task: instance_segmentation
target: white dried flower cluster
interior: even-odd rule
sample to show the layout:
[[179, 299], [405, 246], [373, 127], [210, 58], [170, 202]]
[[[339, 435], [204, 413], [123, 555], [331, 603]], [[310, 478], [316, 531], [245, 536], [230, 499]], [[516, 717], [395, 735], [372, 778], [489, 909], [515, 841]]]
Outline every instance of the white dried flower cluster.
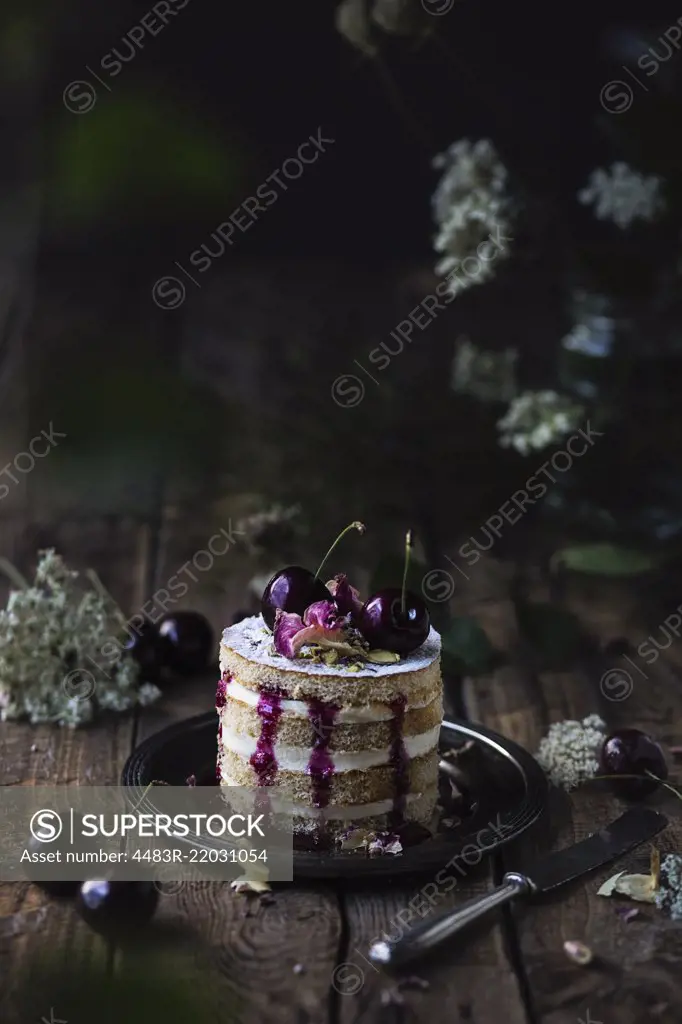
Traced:
[[33, 724], [48, 722], [75, 728], [90, 721], [98, 708], [124, 712], [136, 704], [148, 704], [160, 695], [159, 689], [148, 682], [138, 689], [138, 668], [132, 657], [124, 656], [106, 662], [106, 668], [102, 668], [102, 649], [108, 644], [123, 649], [123, 617], [112, 601], [92, 588], [85, 590], [78, 584], [78, 573], [67, 568], [60, 556], [53, 550], [41, 552], [33, 585], [21, 590], [11, 590], [6, 608], [0, 611], [0, 720], [27, 718]]
[[459, 393], [469, 394], [483, 401], [495, 401], [510, 402], [517, 392], [516, 374], [517, 350], [507, 349], [500, 352], [486, 351], [478, 348], [466, 337], [458, 347], [453, 361], [452, 372], [452, 389]]
[[667, 911], [672, 919], [677, 921], [682, 920], [682, 856], [678, 854], [668, 854], [661, 863], [661, 876], [665, 884], [657, 890], [655, 900], [657, 907]]
[[596, 330], [594, 324], [576, 323], [573, 327], [563, 338], [561, 344], [563, 349], [596, 358], [603, 358], [609, 354], [613, 339], [612, 332], [606, 329], [611, 323], [604, 317], [605, 325], [602, 330]]
[[657, 175], [645, 176], [634, 170], [623, 162], [614, 162], [608, 170], [596, 169], [590, 175], [587, 186], [578, 193], [578, 199], [584, 205], [594, 204], [594, 212], [597, 219], [611, 221], [624, 230], [637, 220], [650, 222], [665, 208], [661, 193], [662, 179]]
[[573, 431], [585, 419], [585, 409], [580, 405], [552, 390], [526, 391], [513, 399], [507, 412], [497, 423], [500, 434], [500, 446], [505, 447], [512, 447], [523, 455], [527, 455], [533, 451], [542, 449], [554, 443]]
[[464, 138], [450, 146], [447, 151], [434, 159], [433, 166], [444, 171], [432, 199], [433, 214], [438, 230], [434, 243], [435, 252], [443, 255], [436, 266], [436, 273], [449, 277], [448, 290], [454, 295], [472, 285], [484, 282], [494, 276], [494, 265], [499, 257], [509, 255], [507, 234], [511, 221], [511, 204], [506, 193], [507, 172], [491, 142], [485, 139], [473, 143]]
[[598, 715], [590, 715], [581, 721], [567, 720], [551, 725], [547, 736], [542, 739], [537, 753], [535, 757], [554, 785], [569, 790], [594, 777], [599, 768], [598, 752], [606, 734], [606, 724]]

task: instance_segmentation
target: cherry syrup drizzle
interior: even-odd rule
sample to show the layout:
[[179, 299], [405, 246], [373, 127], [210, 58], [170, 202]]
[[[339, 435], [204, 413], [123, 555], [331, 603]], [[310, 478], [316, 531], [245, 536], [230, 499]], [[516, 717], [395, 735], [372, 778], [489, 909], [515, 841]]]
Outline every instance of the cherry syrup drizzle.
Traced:
[[[228, 686], [233, 677], [230, 673], [225, 672], [219, 680], [216, 692], [216, 709], [219, 713], [226, 703]], [[222, 777], [221, 763], [222, 757], [222, 737], [223, 731], [222, 720], [220, 720], [218, 731], [218, 752], [216, 764], [215, 776], [217, 784], [220, 784]]]
[[216, 709], [219, 710], [225, 706], [226, 702], [228, 687], [233, 678], [230, 673], [226, 673], [219, 679], [216, 695]]
[[336, 715], [339, 709], [335, 704], [322, 701], [316, 698], [308, 698], [308, 714], [313, 727], [314, 735], [313, 745], [306, 772], [311, 777], [313, 805], [317, 808], [323, 810], [328, 806], [335, 768], [329, 749], [329, 745], [334, 728]]
[[249, 760], [258, 780], [258, 786], [274, 786], [278, 765], [275, 754], [275, 745], [282, 709], [282, 700], [286, 695], [282, 690], [270, 691], [263, 689], [260, 693], [257, 710], [261, 723], [261, 729], [256, 750]]
[[393, 809], [391, 817], [391, 825], [396, 826], [402, 824], [404, 820], [407, 793], [409, 792], [409, 759], [403, 738], [403, 734], [406, 700], [405, 696], [401, 695], [389, 703], [393, 716], [390, 723], [391, 731], [390, 756], [389, 761], [394, 773], [394, 788]]

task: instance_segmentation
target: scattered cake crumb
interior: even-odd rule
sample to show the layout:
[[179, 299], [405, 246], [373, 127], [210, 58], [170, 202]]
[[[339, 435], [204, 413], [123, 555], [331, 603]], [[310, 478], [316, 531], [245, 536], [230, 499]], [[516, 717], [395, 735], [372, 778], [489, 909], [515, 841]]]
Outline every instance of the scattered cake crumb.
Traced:
[[427, 980], [415, 975], [411, 975], [398, 980], [398, 987], [401, 989], [415, 989], [424, 991], [429, 989], [430, 985]]

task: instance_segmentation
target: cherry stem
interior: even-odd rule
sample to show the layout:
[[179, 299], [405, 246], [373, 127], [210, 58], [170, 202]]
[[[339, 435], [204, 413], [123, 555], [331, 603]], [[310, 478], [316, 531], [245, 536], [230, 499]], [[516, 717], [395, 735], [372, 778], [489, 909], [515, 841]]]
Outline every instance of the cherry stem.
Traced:
[[86, 569], [85, 574], [94, 586], [102, 600], [108, 603], [121, 626], [125, 626], [127, 621], [123, 613], [111, 595], [106, 589], [96, 572], [91, 569]]
[[408, 572], [413, 540], [412, 530], [407, 530], [405, 548], [405, 557], [401, 596], [401, 613], [404, 617], [406, 608], [406, 588]]
[[647, 770], [646, 774], [650, 776], [654, 780], [674, 794], [678, 797], [678, 799], [682, 800], [682, 793], [666, 781], [663, 780], [656, 776]]
[[14, 585], [20, 591], [29, 589], [29, 584], [16, 567], [6, 558], [0, 556], [0, 570]]
[[[594, 780], [608, 780], [631, 779], [637, 779], [641, 781], [645, 777], [641, 774], [621, 774], [617, 775], [597, 775], [590, 777]], [[682, 793], [668, 782], [660, 778], [647, 770], [644, 774], [655, 781], [678, 797], [682, 801]]]
[[332, 553], [343, 537], [349, 532], [354, 529], [363, 534], [366, 528], [365, 528], [364, 524], [358, 521], [354, 521], [345, 528], [337, 537], [325, 555], [315, 574], [315, 579], [319, 578], [321, 571]]

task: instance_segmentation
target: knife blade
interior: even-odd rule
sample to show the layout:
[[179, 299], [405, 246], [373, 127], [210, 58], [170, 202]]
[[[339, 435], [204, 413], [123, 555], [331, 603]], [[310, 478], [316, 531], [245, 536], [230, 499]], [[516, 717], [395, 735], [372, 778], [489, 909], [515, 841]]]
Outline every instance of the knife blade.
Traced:
[[431, 919], [427, 919], [392, 941], [377, 941], [370, 947], [369, 957], [372, 962], [387, 967], [399, 967], [420, 957], [482, 917], [486, 913], [519, 897], [531, 897], [550, 891], [570, 882], [616, 859], [659, 833], [669, 822], [664, 815], [649, 808], [632, 808], [605, 827], [578, 843], [548, 855], [541, 859], [526, 872], [506, 872], [500, 886], [484, 896], [474, 898], [456, 909], [445, 911]]
[[524, 873], [531, 884], [532, 893], [547, 892], [571, 881], [621, 856], [660, 832], [669, 823], [665, 816], [649, 808], [631, 808], [604, 828], [578, 843], [544, 857]]

